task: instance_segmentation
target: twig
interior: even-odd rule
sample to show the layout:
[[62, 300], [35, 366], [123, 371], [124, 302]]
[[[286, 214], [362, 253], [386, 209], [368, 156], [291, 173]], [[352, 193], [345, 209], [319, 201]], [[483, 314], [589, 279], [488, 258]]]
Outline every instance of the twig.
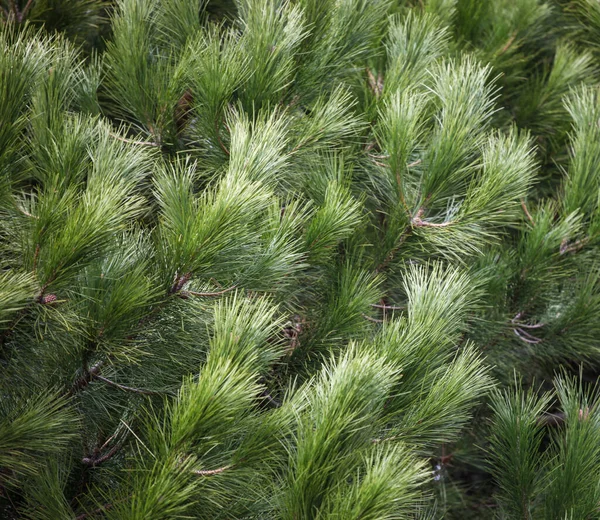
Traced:
[[398, 243], [388, 254], [385, 258], [376, 268], [374, 273], [379, 273], [388, 266], [388, 265], [393, 259], [396, 253], [401, 247], [411, 233], [411, 227], [407, 226], [403, 232], [400, 238]]
[[290, 340], [289, 347], [285, 350], [289, 354], [295, 350], [299, 346], [299, 342], [298, 337], [303, 332], [304, 326], [306, 322], [303, 318], [295, 314], [291, 319], [289, 323], [284, 326], [283, 331], [284, 336]]
[[373, 307], [385, 310], [405, 310], [407, 306], [395, 306], [391, 305], [375, 304], [369, 304]]
[[536, 337], [529, 333], [525, 330], [521, 328], [518, 328], [519, 332], [531, 340], [534, 341], [538, 342], [538, 343], [542, 341], [542, 339]]
[[521, 206], [525, 214], [532, 225], [534, 228], [536, 224], [534, 220], [527, 208], [525, 201], [522, 197], [521, 199]]
[[523, 313], [524, 312], [520, 312], [515, 315], [515, 317], [511, 319], [511, 324], [515, 324], [516, 328], [525, 329], [536, 329], [541, 328], [545, 326], [545, 323], [540, 323], [532, 325], [528, 324], [518, 323], [517, 320], [522, 317]]
[[282, 404], [281, 402], [273, 398], [268, 392], [264, 391], [261, 396], [274, 408], [279, 408], [283, 405]]
[[541, 425], [548, 425], [553, 426], [562, 424], [565, 420], [565, 414], [561, 412], [556, 413], [546, 413], [542, 416], [538, 418], [537, 422]]
[[401, 243], [396, 247], [389, 252], [381, 263], [376, 267], [375, 272], [378, 273], [385, 269], [388, 265], [393, 259], [395, 255], [395, 254], [404, 240], [405, 239], [401, 239]]
[[82, 459], [82, 463], [88, 466], [94, 467], [99, 465], [113, 457], [118, 451], [122, 447], [122, 443], [118, 443], [104, 455], [99, 457], [85, 457]]
[[17, 206], [17, 208], [20, 212], [26, 216], [34, 219], [39, 220], [39, 216], [34, 215], [30, 213], [24, 209], [19, 206]]
[[193, 100], [193, 95], [190, 89], [187, 89], [182, 95], [179, 99], [175, 108], [174, 112], [174, 116], [178, 133], [179, 135], [188, 123], [189, 115], [192, 109], [194, 98]]
[[214, 292], [201, 292], [193, 291], [185, 290], [187, 291], [182, 291], [182, 295], [189, 295], [199, 297], [214, 297], [222, 295], [235, 289], [238, 285], [234, 285], [220, 291]]
[[540, 323], [532, 325], [528, 324], [523, 324], [519, 323], [517, 327], [517, 328], [524, 329], [537, 329], [541, 328], [545, 326], [545, 323]]
[[418, 165], [423, 161], [420, 159], [417, 160], [407, 165], [407, 168], [410, 168]]
[[434, 223], [423, 220], [418, 216], [416, 216], [411, 219], [411, 223], [413, 227], [423, 227], [442, 228], [447, 227], [455, 223], [452, 221], [448, 221], [441, 223]]
[[497, 56], [501, 56], [502, 55], [508, 50], [515, 40], [518, 32], [514, 32], [503, 47], [500, 50], [497, 55]]
[[18, 20], [20, 22], [22, 22], [24, 17], [27, 16], [28, 13], [32, 6], [33, 2], [33, 0], [28, 0], [27, 4], [25, 6], [19, 15]]
[[411, 218], [411, 225], [414, 227], [429, 227], [440, 228], [447, 227], [453, 224], [453, 221], [448, 221], [441, 223], [434, 223], [423, 220], [422, 217], [424, 214], [424, 208], [420, 208], [417, 212], [415, 216]]
[[103, 376], [95, 375], [94, 378], [104, 382], [110, 386], [126, 391], [146, 395], [175, 395], [170, 392], [161, 392], [144, 389], [140, 389], [120, 384], [110, 380]]
[[410, 216], [411, 213], [405, 198], [404, 193], [404, 188], [401, 176], [399, 170], [398, 172], [397, 170], [395, 175], [399, 193], [400, 199], [403, 206], [407, 215]]
[[219, 474], [224, 472], [235, 467], [232, 465], [228, 465], [212, 470], [192, 470], [192, 473], [199, 476], [211, 476]]
[[376, 438], [371, 440], [371, 442], [375, 444], [377, 443], [393, 441], [398, 439], [402, 437], [401, 435], [395, 435], [390, 437]]
[[374, 318], [373, 318], [363, 313], [362, 312], [362, 316], [369, 321], [376, 323], [383, 323], [386, 321]]
[[117, 431], [107, 439], [99, 449], [99, 451], [103, 451], [112, 440], [114, 440], [117, 435], [118, 431]]
[[156, 455], [152, 452], [140, 438], [126, 422], [121, 419], [119, 420], [144, 448], [155, 460], [157, 459]]
[[387, 154], [373, 154], [369, 153], [368, 155], [373, 159], [389, 159], [391, 155]]
[[373, 149], [377, 146], [377, 142], [376, 141], [372, 141], [368, 143], [364, 148], [365, 151], [368, 152]]
[[109, 135], [115, 139], [119, 140], [126, 143], [139, 145], [146, 146], [159, 147], [160, 145], [155, 142], [147, 141], [139, 141], [130, 139], [114, 134], [111, 132], [109, 132]]
[[566, 237], [561, 243], [559, 253], [563, 255], [569, 252], [575, 252], [581, 249], [589, 242], [589, 237], [584, 237], [586, 238], [576, 240], [573, 244], [569, 245]]
[[368, 78], [368, 82], [371, 89], [377, 98], [380, 97], [383, 90], [383, 78], [380, 72], [378, 75], [377, 80], [369, 68], [367, 66], [366, 70]]
[[215, 278], [211, 277], [210, 280], [213, 284], [214, 284], [220, 289], [224, 288], [223, 287]]
[[37, 246], [36, 247], [33, 260], [33, 271], [36, 271], [37, 267], [38, 258], [39, 258], [40, 247], [39, 243], [35, 245]]
[[68, 395], [72, 395], [84, 388], [89, 384], [100, 371], [101, 368], [104, 363], [103, 361], [99, 361], [88, 370], [85, 371], [83, 375], [76, 380], [73, 384], [70, 391], [69, 390]]
[[192, 273], [188, 272], [181, 276], [179, 276], [177, 272], [175, 275], [173, 284], [167, 293], [174, 294], [180, 292], [184, 285], [190, 280]]
[[15, 2], [15, 0], [9, 0], [9, 3], [11, 7], [13, 16], [14, 16], [15, 20], [18, 20], [18, 11], [17, 6]]
[[[537, 338], [528, 334], [523, 330], [519, 328], [514, 328], [513, 331], [517, 337], [523, 341], [530, 344], [539, 344], [542, 340], [539, 338]], [[524, 337], [524, 334], [528, 336], [533, 339], [529, 339], [526, 337]]]
[[219, 129], [219, 123], [218, 119], [215, 119], [215, 131], [218, 143], [220, 147], [224, 152], [227, 156], [231, 156], [229, 151], [225, 146], [221, 139]]
[[299, 95], [296, 94], [291, 100], [288, 104], [288, 108], [290, 109], [295, 107], [301, 99]]

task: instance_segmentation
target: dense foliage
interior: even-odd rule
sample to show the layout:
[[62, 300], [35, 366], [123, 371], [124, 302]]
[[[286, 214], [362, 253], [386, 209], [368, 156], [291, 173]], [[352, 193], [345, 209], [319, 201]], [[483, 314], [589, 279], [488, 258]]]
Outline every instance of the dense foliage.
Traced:
[[0, 0], [0, 517], [37, 520], [223, 518], [308, 520], [481, 518], [578, 520], [600, 517], [600, 391], [596, 385], [600, 352], [600, 1], [591, 0]]

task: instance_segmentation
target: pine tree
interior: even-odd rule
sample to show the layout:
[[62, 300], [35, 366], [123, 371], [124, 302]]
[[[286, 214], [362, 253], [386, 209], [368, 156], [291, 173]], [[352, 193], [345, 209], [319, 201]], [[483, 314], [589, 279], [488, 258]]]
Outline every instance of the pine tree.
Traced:
[[219, 518], [345, 519], [506, 518], [583, 519], [598, 516], [600, 471], [597, 369], [600, 358], [600, 171], [599, 10], [595, 0], [242, 0], [218, 2], [203, 0], [0, 0], [0, 517], [38, 520]]

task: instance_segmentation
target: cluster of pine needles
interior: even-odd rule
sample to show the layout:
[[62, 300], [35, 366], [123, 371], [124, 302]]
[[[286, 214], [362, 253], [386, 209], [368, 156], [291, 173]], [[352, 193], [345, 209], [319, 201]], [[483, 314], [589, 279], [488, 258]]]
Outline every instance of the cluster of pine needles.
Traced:
[[0, 518], [39, 520], [281, 519], [286, 520], [427, 520], [450, 519], [580, 520], [600, 518], [600, 205], [600, 1], [583, 0], [0, 0]]

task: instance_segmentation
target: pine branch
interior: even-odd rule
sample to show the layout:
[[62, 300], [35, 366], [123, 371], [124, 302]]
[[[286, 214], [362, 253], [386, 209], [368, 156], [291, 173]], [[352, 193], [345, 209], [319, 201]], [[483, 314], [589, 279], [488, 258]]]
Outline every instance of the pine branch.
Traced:
[[441, 223], [435, 223], [422, 220], [419, 216], [415, 216], [411, 221], [411, 225], [415, 227], [425, 227], [438, 228], [442, 228], [450, 226], [454, 224], [454, 222], [449, 221]]
[[179, 276], [176, 273], [175, 279], [172, 285], [169, 290], [169, 294], [176, 294], [180, 292], [185, 284], [189, 281], [192, 275], [192, 272], [188, 272], [183, 275]]
[[526, 343], [531, 344], [538, 344], [542, 342], [542, 339], [538, 338], [527, 333], [527, 332], [520, 328], [516, 328], [512, 330], [518, 338]]
[[39, 217], [31, 214], [21, 207], [19, 206], [17, 206], [17, 208], [22, 214], [26, 216], [34, 219], [39, 220]]
[[73, 395], [89, 385], [90, 382], [99, 374], [104, 362], [99, 360], [97, 363], [88, 369], [84, 369], [83, 375], [76, 380], [72, 385], [67, 395]]
[[[595, 378], [600, 351], [600, 271], [598, 267], [600, 145], [598, 72], [600, 9], [595, 0], [572, 0], [551, 19], [548, 0], [431, 0], [398, 4], [387, 0], [160, 0], [119, 0], [108, 12], [104, 0], [3, 0], [0, 33], [0, 352], [0, 442], [1, 490], [22, 517], [127, 520], [203, 516], [354, 519], [411, 518], [462, 513], [461, 491], [474, 472], [481, 489], [469, 494], [469, 503], [496, 507], [500, 518], [594, 517], [600, 502], [599, 393], [577, 380], [556, 379], [554, 393], [541, 395], [510, 380], [517, 369], [530, 387], [533, 376], [546, 388], [557, 367], [585, 361], [585, 377]], [[442, 511], [433, 512], [432, 485], [442, 491], [450, 476], [456, 484]], [[489, 448], [490, 465], [469, 464], [474, 438]], [[446, 444], [460, 439], [462, 454], [446, 454]], [[97, 24], [104, 11], [111, 13], [110, 26]], [[492, 390], [491, 409], [478, 405]]]
[[265, 390], [262, 394], [262, 397], [268, 402], [271, 407], [275, 408], [279, 408], [283, 405], [282, 404], [281, 402], [275, 399]]
[[[111, 459], [119, 450], [122, 446], [122, 443], [118, 443], [102, 456], [99, 452], [98, 455], [99, 456], [85, 457], [82, 459], [82, 463], [86, 465], [86, 466], [95, 467]], [[98, 451], [101, 452], [101, 449]]]
[[19, 16], [19, 11], [15, 0], [9, 0], [9, 4], [11, 8], [12, 12], [13, 15], [15, 20], [18, 20]]
[[165, 391], [154, 391], [145, 389], [141, 389], [128, 386], [117, 383], [112, 381], [105, 377], [98, 374], [96, 374], [92, 377], [101, 381], [109, 385], [124, 391], [131, 392], [144, 395], [169, 395], [174, 396], [175, 394], [171, 392]]
[[383, 91], [384, 84], [383, 83], [383, 78], [381, 72], [378, 75], [377, 80], [369, 68], [367, 66], [366, 70], [368, 78], [369, 86], [377, 99], [380, 97]]
[[211, 470], [192, 470], [192, 473], [199, 476], [212, 476], [223, 473], [224, 472], [234, 468], [236, 466], [232, 465], [228, 465], [222, 467]]
[[545, 323], [540, 323], [532, 325], [520, 323], [519, 323], [515, 325], [517, 328], [526, 329], [534, 329], [541, 328], [545, 326]]
[[188, 290], [181, 291], [181, 296], [185, 297], [185, 296], [189, 295], [199, 297], [215, 297], [220, 296], [236, 289], [238, 285], [234, 285], [220, 291], [212, 292], [200, 292]]
[[369, 316], [363, 313], [362, 315], [365, 319], [374, 323], [384, 323], [385, 321], [386, 320], [377, 319]]
[[533, 227], [535, 227], [535, 222], [533, 218], [529, 212], [526, 204], [524, 199], [521, 199], [521, 206], [526, 216], [530, 222]]
[[388, 310], [406, 310], [407, 306], [398, 306], [383, 304], [371, 304], [371, 306], [379, 309]]
[[34, 0], [28, 0], [25, 6], [19, 15], [18, 20], [20, 22], [22, 22], [24, 18], [28, 15], [30, 9], [31, 9]]
[[525, 324], [517, 321], [518, 320], [523, 316], [523, 312], [518, 312], [511, 320], [512, 325], [513, 324], [517, 324], [515, 326], [520, 328], [531, 329], [535, 329], [544, 327], [546, 325], [543, 323], [538, 323], [533, 325], [529, 324]]
[[216, 118], [215, 121], [214, 127], [215, 131], [215, 135], [216, 135], [219, 146], [227, 156], [231, 155], [229, 150], [227, 149], [222, 140], [220, 135], [219, 126], [219, 122]]
[[590, 241], [589, 237], [584, 237], [586, 238], [576, 240], [574, 243], [570, 244], [568, 243], [568, 239], [565, 238], [561, 243], [559, 251], [560, 255], [563, 255], [572, 252], [576, 252], [581, 250]]
[[423, 220], [422, 217], [425, 212], [424, 208], [420, 208], [417, 212], [415, 216], [411, 218], [411, 225], [415, 227], [430, 227], [441, 228], [450, 226], [454, 224], [454, 222], [449, 221], [441, 223], [434, 223]]
[[502, 48], [499, 51], [497, 55], [498, 57], [501, 56], [506, 53], [513, 44], [514, 43], [517, 36], [517, 32], [514, 32], [509, 38]]
[[390, 252], [386, 256], [382, 262], [376, 267], [375, 272], [379, 273], [386, 269], [389, 264], [393, 259], [395, 255], [400, 249], [407, 238], [411, 234], [412, 230], [410, 226], [407, 226], [402, 233], [398, 242]]
[[546, 412], [538, 419], [539, 425], [559, 426], [563, 424], [566, 418], [563, 412], [550, 413]]

